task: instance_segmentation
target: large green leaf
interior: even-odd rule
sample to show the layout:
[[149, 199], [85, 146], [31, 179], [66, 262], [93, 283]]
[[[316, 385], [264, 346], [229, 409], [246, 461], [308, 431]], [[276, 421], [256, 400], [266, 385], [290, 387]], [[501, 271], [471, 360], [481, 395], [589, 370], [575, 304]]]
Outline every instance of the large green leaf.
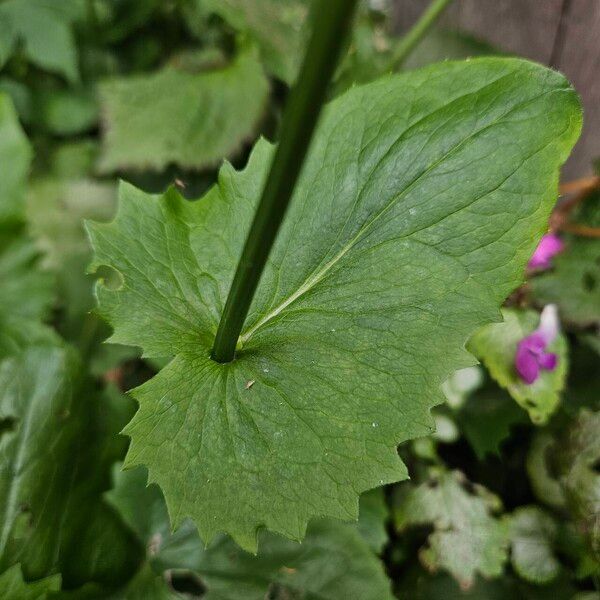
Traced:
[[455, 369], [474, 364], [463, 345], [475, 328], [499, 318], [498, 306], [521, 281], [524, 267], [543, 231], [556, 194], [558, 170], [579, 133], [581, 116], [577, 97], [560, 74], [520, 60], [486, 59], [463, 63], [448, 63], [354, 88], [329, 105], [322, 118], [289, 211], [266, 268], [232, 363], [219, 365], [210, 359], [211, 346], [237, 261], [273, 151], [265, 141], [258, 142], [243, 173], [225, 164], [216, 185], [198, 202], [185, 202], [174, 189], [154, 198], [124, 184], [115, 222], [89, 226], [96, 255], [91, 269], [108, 266], [119, 273], [121, 286], [98, 286], [99, 312], [114, 325], [113, 342], [141, 346], [147, 356], [176, 357], [153, 379], [133, 392], [141, 407], [125, 431], [133, 438], [126, 465], [147, 464], [151, 481], [161, 485], [175, 526], [191, 516], [205, 541], [226, 530], [245, 548], [256, 549], [256, 530], [262, 526], [299, 540], [312, 516], [357, 517], [359, 492], [407, 477], [396, 451], [398, 442], [430, 433], [433, 424], [428, 409], [443, 399], [439, 386]]
[[22, 577], [21, 570], [19, 565], [15, 565], [0, 575], [0, 589], [3, 600], [45, 600], [49, 592], [56, 591], [60, 588], [60, 576], [57, 575], [45, 578], [35, 582], [25, 583]]
[[561, 334], [549, 345], [548, 351], [556, 354], [559, 362], [553, 371], [541, 371], [539, 378], [532, 384], [525, 383], [520, 377], [515, 368], [515, 359], [518, 343], [533, 332], [539, 324], [539, 315], [535, 311], [510, 309], [503, 309], [502, 314], [505, 322], [496, 324], [490, 324], [477, 331], [469, 341], [468, 349], [484, 363], [491, 375], [529, 414], [533, 422], [539, 424], [544, 424], [556, 409], [560, 400], [560, 395], [565, 386], [568, 369], [568, 348], [565, 336]]
[[[194, 527], [188, 520], [171, 536], [168, 516], [161, 492], [154, 484], [146, 488], [146, 474], [144, 468], [115, 473], [115, 487], [107, 496], [147, 549], [149, 561], [156, 573], [168, 570], [187, 571], [198, 575], [207, 591], [202, 597], [206, 600], [262, 600], [266, 598], [318, 598], [322, 600], [345, 598], [360, 600], [378, 600], [391, 599], [390, 586], [381, 564], [355, 526], [334, 521], [316, 521], [310, 525], [305, 539], [301, 545], [266, 532], [261, 538], [261, 551], [258, 556], [251, 555], [240, 549], [228, 538], [221, 536], [206, 549]], [[141, 574], [131, 587], [138, 587], [142, 582], [169, 598], [166, 583], [156, 576], [150, 577], [146, 569], [146, 575]], [[378, 529], [386, 515], [379, 511], [379, 517], [370, 516], [364, 521], [365, 529], [368, 521]], [[376, 498], [372, 495], [366, 504], [368, 512]]]
[[172, 162], [188, 168], [201, 168], [210, 166], [237, 151], [243, 142], [253, 135], [264, 112], [269, 86], [253, 48], [249, 48], [242, 51], [232, 63], [223, 69], [197, 73], [190, 73], [170, 67], [156, 73], [107, 81], [101, 87], [101, 101], [104, 119], [104, 151], [99, 164], [104, 171], [127, 168], [160, 170]]

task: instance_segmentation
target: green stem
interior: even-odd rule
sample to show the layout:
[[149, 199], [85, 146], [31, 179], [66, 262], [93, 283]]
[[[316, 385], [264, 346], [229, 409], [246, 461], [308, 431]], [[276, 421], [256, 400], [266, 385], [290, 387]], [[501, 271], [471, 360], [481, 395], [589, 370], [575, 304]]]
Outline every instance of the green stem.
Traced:
[[392, 63], [395, 71], [400, 68], [408, 56], [435, 23], [447, 7], [453, 0], [433, 0], [421, 17], [403, 37], [400, 41], [393, 54]]
[[352, 19], [357, 0], [315, 0], [313, 6], [314, 12], [311, 19], [314, 27], [298, 78], [290, 94], [282, 122], [280, 138], [265, 186], [240, 258], [219, 325], [211, 357], [222, 364], [233, 360], [237, 342], [269, 254], [284, 216], [301, 169], [332, 77]]

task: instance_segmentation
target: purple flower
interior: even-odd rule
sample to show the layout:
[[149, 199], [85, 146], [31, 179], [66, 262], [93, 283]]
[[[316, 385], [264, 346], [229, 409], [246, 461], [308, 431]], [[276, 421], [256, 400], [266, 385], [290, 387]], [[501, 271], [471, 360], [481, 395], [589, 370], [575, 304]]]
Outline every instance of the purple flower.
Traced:
[[556, 234], [550, 233], [544, 235], [541, 239], [528, 264], [529, 269], [549, 269], [552, 265], [552, 258], [563, 250], [564, 244], [560, 238]]
[[537, 329], [518, 343], [515, 359], [515, 366], [518, 374], [526, 384], [533, 384], [538, 378], [542, 369], [552, 371], [556, 368], [559, 359], [555, 353], [546, 353], [547, 346], [553, 342], [559, 331], [559, 323], [556, 305], [551, 304], [544, 307], [540, 319], [540, 323]]

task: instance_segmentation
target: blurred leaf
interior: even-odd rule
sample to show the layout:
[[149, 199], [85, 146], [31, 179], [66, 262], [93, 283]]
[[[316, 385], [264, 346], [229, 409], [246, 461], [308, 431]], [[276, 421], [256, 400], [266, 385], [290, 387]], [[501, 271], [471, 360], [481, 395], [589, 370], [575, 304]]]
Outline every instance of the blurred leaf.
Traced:
[[277, 598], [300, 597], [337, 600], [347, 598], [382, 600], [392, 598], [382, 566], [356, 529], [355, 525], [323, 520], [311, 523], [307, 537], [301, 545], [272, 534], [264, 534], [259, 555], [254, 556], [242, 550], [228, 538], [221, 536], [206, 549], [190, 521], [186, 521], [175, 533], [171, 534], [168, 516], [161, 492], [155, 485], [146, 486], [146, 469], [138, 468], [134, 470], [115, 472], [115, 487], [107, 496], [147, 549], [148, 558], [155, 571], [159, 572], [167, 569], [188, 570], [198, 574], [207, 589], [204, 599], [224, 600]]
[[95, 582], [113, 589], [128, 579], [142, 560], [143, 550], [117, 514], [103, 499], [103, 493], [111, 487], [111, 467], [118, 461], [122, 460], [127, 446], [127, 439], [119, 433], [134, 411], [133, 402], [113, 387], [109, 387], [102, 393], [89, 394], [86, 402], [81, 398], [83, 416], [80, 417], [78, 447], [72, 473], [72, 482], [69, 492], [69, 502], [65, 510], [63, 541], [61, 552], [61, 570], [64, 582], [72, 588], [88, 582]]
[[531, 585], [510, 575], [490, 580], [478, 577], [473, 586], [467, 590], [461, 589], [453, 578], [442, 572], [434, 574], [430, 574], [421, 569], [411, 569], [408, 573], [404, 574], [396, 589], [397, 599], [402, 600], [547, 600], [551, 599], [562, 600], [575, 600], [576, 587], [569, 581], [568, 577], [558, 577], [550, 585]]
[[94, 94], [87, 90], [45, 89], [33, 90], [32, 112], [30, 122], [37, 127], [55, 135], [70, 136], [86, 132], [95, 127], [99, 116], [99, 111]]
[[531, 444], [527, 458], [526, 467], [532, 488], [538, 500], [550, 506], [557, 508], [564, 506], [565, 502], [565, 497], [563, 489], [556, 477], [556, 467], [551, 464], [552, 456], [551, 456], [554, 445], [554, 440], [551, 434], [547, 430], [537, 431], [533, 438]]
[[507, 558], [508, 528], [506, 523], [495, 518], [492, 514], [503, 508], [500, 499], [482, 487], [471, 483], [458, 471], [448, 472], [433, 468], [427, 481], [417, 486], [411, 483], [399, 484], [395, 499], [393, 513], [396, 528], [399, 533], [412, 526], [431, 525], [434, 531], [428, 537], [428, 545], [420, 550], [420, 559], [427, 568], [434, 571], [440, 568], [448, 570], [457, 580], [464, 589], [472, 586], [478, 573], [487, 577], [496, 577], [501, 574]]
[[527, 417], [525, 412], [519, 408], [507, 393], [495, 385], [487, 384], [485, 387], [474, 392], [456, 413], [456, 420], [479, 460], [483, 460], [489, 453], [498, 455], [501, 443], [509, 437], [513, 426], [527, 422]]
[[191, 74], [169, 67], [155, 73], [105, 82], [101, 87], [101, 102], [104, 121], [103, 153], [100, 163], [101, 170], [108, 171], [122, 169], [161, 169], [173, 162], [185, 168], [199, 169], [214, 165], [239, 151], [242, 143], [252, 137], [265, 110], [269, 86], [253, 49], [244, 49], [229, 66], [219, 70]]
[[102, 41], [107, 44], [115, 44], [122, 41], [144, 25], [148, 21], [161, 5], [161, 0], [94, 0], [96, 7], [96, 14], [99, 21], [96, 25], [101, 29]]
[[56, 575], [33, 582], [27, 583], [23, 581], [20, 566], [17, 564], [0, 574], [0, 592], [2, 595], [2, 600], [45, 600], [48, 593], [59, 589], [61, 580], [60, 575]]
[[0, 358], [10, 355], [26, 345], [55, 339], [53, 332], [42, 325], [42, 321], [47, 317], [54, 295], [53, 277], [39, 269], [38, 251], [32, 242], [18, 232], [10, 235], [0, 234], [0, 295]]
[[81, 414], [84, 397], [79, 400], [82, 389], [81, 365], [72, 351], [57, 347], [39, 347], [26, 350], [16, 358], [7, 359], [0, 363], [0, 417], [7, 426], [0, 437], [0, 512], [2, 516], [0, 544], [0, 570], [21, 561], [26, 579], [36, 579], [56, 572], [61, 539], [55, 527], [65, 511], [69, 498], [65, 492], [71, 485]]
[[19, 124], [17, 116], [10, 98], [4, 93], [0, 93], [0, 180], [2, 184], [0, 188], [0, 229], [8, 224], [20, 221], [24, 213], [23, 197], [25, 184], [30, 162], [31, 152], [27, 139]]
[[28, 343], [53, 339], [53, 333], [40, 324], [48, 315], [54, 292], [52, 277], [39, 268], [38, 252], [34, 245], [27, 237], [23, 227], [25, 178], [29, 167], [30, 151], [29, 145], [19, 125], [11, 102], [6, 95], [0, 93], [0, 198], [0, 293], [0, 358], [10, 355]]
[[593, 411], [600, 411], [600, 358], [598, 350], [594, 346], [594, 338], [591, 334], [586, 336], [580, 336], [576, 339], [571, 339], [570, 350], [570, 365], [568, 381], [564, 394], [563, 405], [564, 410], [573, 416], [577, 414], [581, 408], [587, 408]]
[[116, 189], [113, 183], [95, 181], [90, 179], [57, 179], [45, 178], [32, 181], [27, 197], [27, 212], [31, 233], [39, 250], [44, 253], [43, 267], [56, 274], [60, 299], [65, 321], [62, 331], [68, 338], [79, 342], [85, 315], [94, 306], [93, 291], [95, 277], [85, 273], [91, 257], [90, 243], [83, 227], [83, 219], [90, 218], [101, 221], [106, 221], [113, 217], [116, 207]]
[[561, 566], [555, 554], [554, 548], [558, 529], [556, 523], [550, 515], [536, 506], [528, 506], [517, 509], [509, 518], [511, 545], [511, 559], [512, 565], [518, 575], [528, 581], [535, 584], [547, 584], [556, 578], [561, 570]]
[[376, 553], [380, 553], [388, 540], [388, 535], [386, 529], [386, 522], [389, 516], [389, 511], [385, 499], [383, 488], [376, 488], [361, 495], [359, 510], [358, 530], [371, 549]]
[[34, 64], [42, 69], [64, 76], [70, 83], [76, 83], [79, 78], [77, 59], [77, 51], [71, 27], [72, 22], [82, 17], [84, 3], [80, 0], [6, 0], [0, 4], [0, 22], [5, 23], [0, 30], [0, 66], [17, 46], [21, 46], [26, 57]]
[[551, 505], [566, 508], [570, 517], [587, 540], [595, 556], [596, 563], [600, 564], [600, 413], [582, 408], [572, 421], [553, 436], [548, 432], [542, 432], [535, 438], [528, 458], [527, 467], [533, 488], [539, 499]]
[[0, 364], [0, 408], [2, 421], [6, 426], [0, 438], [0, 454], [3, 465], [0, 471], [0, 507], [3, 518], [0, 542], [0, 569], [20, 561], [26, 578], [33, 579], [60, 571], [65, 584], [72, 587], [90, 580], [115, 585], [128, 576], [137, 561], [136, 546], [118, 519], [102, 501], [101, 493], [109, 486], [109, 466], [124, 453], [126, 440], [115, 436], [133, 410], [120, 399], [117, 407], [108, 405], [107, 396], [100, 396], [86, 383], [80, 362], [74, 352], [67, 348], [47, 346], [27, 349], [14, 358], [8, 359]]
[[333, 85], [332, 96], [338, 95], [355, 84], [366, 83], [375, 79], [381, 75], [392, 71], [391, 58], [391, 52], [393, 41], [388, 32], [391, 24], [385, 20], [381, 14], [368, 9], [365, 3], [361, 3], [351, 33], [351, 40], [348, 50], [337, 71]]
[[533, 384], [526, 384], [516, 372], [514, 364], [518, 342], [533, 332], [539, 324], [539, 314], [534, 311], [527, 311], [506, 308], [501, 311], [505, 322], [486, 325], [475, 333], [469, 341], [468, 348], [488, 369], [491, 375], [529, 414], [532, 421], [537, 424], [544, 424], [557, 408], [560, 400], [560, 394], [564, 388], [568, 369], [567, 343], [565, 338], [561, 333], [548, 347], [548, 351], [556, 353], [558, 357], [558, 364], [554, 371], [542, 370], [538, 379]]
[[192, 597], [190, 595], [177, 593], [169, 584], [165, 576], [156, 574], [149, 565], [145, 564], [140, 569], [134, 576], [132, 580], [128, 583], [125, 589], [107, 597], [106, 600], [188, 600]]
[[[554, 303], [558, 305], [562, 318], [578, 325], [600, 324], [600, 239], [574, 235], [564, 235], [566, 246], [565, 250], [553, 259], [554, 268], [531, 279], [530, 284], [532, 292], [537, 302], [541, 304]], [[573, 218], [576, 223], [590, 227], [600, 227], [600, 191], [585, 199]]]
[[482, 385], [484, 378], [482, 369], [478, 366], [474, 366], [457, 370], [443, 383], [442, 388], [448, 404], [455, 409], [460, 408], [471, 394]]
[[596, 559], [600, 562], [600, 411], [592, 412], [587, 409], [582, 409], [575, 420], [558, 440], [556, 447], [556, 461], [560, 474], [560, 478], [565, 492], [567, 503], [573, 515], [582, 525], [596, 555]]
[[270, 73], [288, 84], [294, 81], [303, 55], [305, 39], [303, 25], [307, 17], [309, 4], [308, 0], [255, 0], [251, 2], [244, 0], [196, 0], [204, 10], [216, 13], [236, 30], [248, 34], [257, 44], [260, 49], [261, 57]]

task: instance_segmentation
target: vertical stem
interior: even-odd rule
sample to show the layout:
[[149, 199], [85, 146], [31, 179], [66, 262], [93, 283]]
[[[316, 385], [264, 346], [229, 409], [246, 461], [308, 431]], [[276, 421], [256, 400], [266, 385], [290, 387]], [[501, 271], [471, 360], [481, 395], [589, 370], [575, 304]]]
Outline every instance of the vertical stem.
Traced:
[[220, 363], [230, 362], [234, 357], [236, 345], [262, 272], [283, 219], [302, 166], [332, 77], [352, 19], [357, 0], [314, 0], [312, 18], [313, 30], [298, 78], [290, 94], [282, 122], [280, 138], [265, 186], [243, 249], [218, 328], [211, 358]]
[[430, 29], [448, 6], [454, 0], [433, 0], [421, 17], [405, 35], [400, 41], [393, 54], [392, 63], [395, 69], [399, 69], [402, 65], [408, 56]]

